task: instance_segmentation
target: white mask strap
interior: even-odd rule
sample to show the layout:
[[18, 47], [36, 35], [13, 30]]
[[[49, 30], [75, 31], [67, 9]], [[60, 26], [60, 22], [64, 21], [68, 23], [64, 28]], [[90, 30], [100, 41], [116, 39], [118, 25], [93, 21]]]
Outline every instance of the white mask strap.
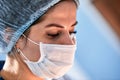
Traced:
[[22, 34], [24, 37], [34, 44], [39, 45], [39, 44], [35, 42], [29, 38], [28, 38], [23, 34]]
[[22, 56], [26, 59], [25, 60], [29, 61], [29, 60], [23, 53], [20, 49], [17, 49], [17, 50], [20, 54]]

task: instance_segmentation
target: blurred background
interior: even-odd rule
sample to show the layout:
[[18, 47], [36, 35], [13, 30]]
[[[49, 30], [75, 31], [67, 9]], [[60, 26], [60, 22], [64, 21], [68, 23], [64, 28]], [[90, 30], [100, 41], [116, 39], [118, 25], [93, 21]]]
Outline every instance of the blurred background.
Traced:
[[[72, 68], [68, 73], [73, 79], [74, 80], [120, 80], [120, 0], [80, 0], [80, 6], [78, 12], [77, 19], [79, 23], [78, 24], [76, 28], [77, 32], [77, 49], [76, 53], [74, 66]], [[5, 59], [5, 55], [4, 54], [0, 54], [0, 60], [4, 60]]]
[[79, 23], [77, 26], [76, 31], [77, 29], [77, 50], [75, 60], [75, 64], [71, 71], [67, 74], [69, 74], [74, 77], [74, 80], [120, 80], [120, 0], [80, 0], [80, 7], [78, 11], [78, 15], [77, 18]]

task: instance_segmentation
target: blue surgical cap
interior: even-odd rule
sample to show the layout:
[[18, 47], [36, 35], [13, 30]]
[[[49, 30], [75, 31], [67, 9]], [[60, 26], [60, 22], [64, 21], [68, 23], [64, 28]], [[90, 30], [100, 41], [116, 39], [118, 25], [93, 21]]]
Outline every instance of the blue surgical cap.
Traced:
[[[43, 15], [44, 15], [44, 13], [61, 0], [0, 0], [0, 54], [3, 53], [9, 53], [19, 38], [23, 33], [26, 29], [27, 29], [39, 18]], [[79, 0], [73, 0], [75, 1], [78, 6], [79, 4]]]

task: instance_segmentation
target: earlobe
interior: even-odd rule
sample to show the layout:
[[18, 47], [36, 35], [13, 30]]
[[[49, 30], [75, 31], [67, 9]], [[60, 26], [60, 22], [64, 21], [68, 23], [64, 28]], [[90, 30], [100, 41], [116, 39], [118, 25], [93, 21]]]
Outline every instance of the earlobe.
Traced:
[[24, 44], [24, 40], [23, 39], [25, 38], [21, 37], [20, 37], [16, 43], [15, 46], [18, 50], [19, 49], [23, 48]]

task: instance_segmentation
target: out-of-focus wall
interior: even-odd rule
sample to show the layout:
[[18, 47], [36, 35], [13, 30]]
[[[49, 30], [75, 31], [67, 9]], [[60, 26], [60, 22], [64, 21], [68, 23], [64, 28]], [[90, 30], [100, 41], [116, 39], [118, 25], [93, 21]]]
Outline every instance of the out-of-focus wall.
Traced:
[[[81, 73], [83, 78], [84, 76], [84, 80], [116, 80], [120, 80], [120, 42], [118, 38], [115, 34], [115, 33], [111, 28], [110, 26], [104, 18], [95, 7], [91, 2], [91, 0], [80, 0], [80, 8], [78, 12], [78, 16], [77, 18], [79, 22], [76, 29], [77, 31], [77, 49], [78, 47], [76, 54], [76, 64], [78, 68], [77, 73], [81, 75]], [[79, 78], [78, 80], [83, 80]], [[74, 72], [73, 75], [75, 72], [74, 70]], [[79, 77], [81, 77], [80, 75]]]

